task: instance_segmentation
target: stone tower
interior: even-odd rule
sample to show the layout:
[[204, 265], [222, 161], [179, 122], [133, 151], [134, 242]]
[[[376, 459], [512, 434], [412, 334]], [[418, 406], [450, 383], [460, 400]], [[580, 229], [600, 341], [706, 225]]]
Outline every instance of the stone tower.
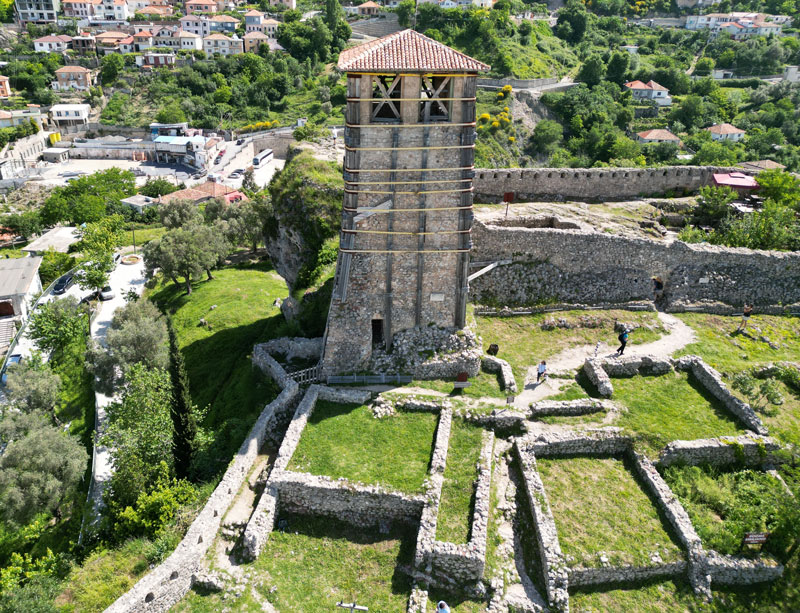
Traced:
[[374, 346], [391, 347], [394, 333], [417, 326], [464, 327], [465, 319], [473, 196], [476, 75], [490, 67], [413, 30], [404, 30], [341, 52], [338, 67], [347, 74], [347, 95], [344, 173], [345, 189], [338, 261], [326, 333], [323, 364], [325, 374], [357, 370], [370, 358]]

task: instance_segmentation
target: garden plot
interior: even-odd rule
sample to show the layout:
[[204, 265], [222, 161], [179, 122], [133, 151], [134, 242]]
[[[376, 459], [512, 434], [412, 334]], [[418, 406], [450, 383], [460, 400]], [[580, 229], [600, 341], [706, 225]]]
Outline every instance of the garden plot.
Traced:
[[438, 416], [430, 413], [413, 413], [399, 412], [390, 417], [376, 419], [370, 408], [364, 405], [341, 404], [319, 400], [311, 415], [289, 464], [288, 470], [345, 479], [371, 485], [380, 485], [408, 493], [420, 492], [428, 469]]
[[538, 459], [538, 469], [548, 496], [558, 532], [561, 547], [569, 565], [588, 567], [663, 564], [683, 559], [681, 548], [674, 542], [660, 518], [656, 508], [620, 459], [589, 457]]

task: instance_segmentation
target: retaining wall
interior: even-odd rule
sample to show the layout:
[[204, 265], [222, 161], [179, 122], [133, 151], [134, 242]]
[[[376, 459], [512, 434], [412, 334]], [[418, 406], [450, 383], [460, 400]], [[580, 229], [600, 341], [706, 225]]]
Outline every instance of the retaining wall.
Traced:
[[530, 404], [530, 413], [531, 417], [549, 416], [570, 416], [585, 415], [605, 411], [615, 410], [614, 406], [604, 401], [587, 398], [588, 399], [580, 399], [564, 401], [550, 401], [546, 400]]
[[660, 195], [666, 192], [692, 192], [712, 183], [714, 173], [737, 171], [733, 168], [698, 166], [675, 166], [677, 167], [581, 169], [558, 168], [490, 169], [475, 169], [474, 188], [476, 202], [500, 203], [505, 193], [514, 192], [516, 202], [534, 201], [540, 199], [618, 200], [647, 195]]
[[[497, 267], [470, 282], [470, 300], [479, 304], [519, 307], [540, 303], [603, 304], [652, 299], [652, 276], [661, 276], [665, 282], [666, 310], [680, 311], [702, 305], [712, 308], [754, 301], [757, 308], [800, 303], [800, 253], [762, 251], [697, 244], [691, 244], [618, 236], [600, 232], [487, 225], [476, 219], [472, 231], [474, 245], [471, 257], [477, 261], [512, 260], [511, 264]], [[618, 180], [617, 188], [625, 185]]]
[[720, 554], [714, 551], [709, 551], [707, 558], [708, 571], [711, 575], [713, 583], [729, 585], [745, 585], [776, 580], [782, 576], [784, 567], [772, 558], [766, 557], [751, 560]]
[[587, 432], [583, 433], [563, 432], [549, 432], [527, 437], [522, 444], [526, 452], [531, 453], [539, 457], [551, 457], [581, 455], [620, 455], [625, 453], [631, 448], [631, 439], [620, 435], [614, 432]]
[[260, 356], [258, 363], [283, 389], [277, 398], [267, 405], [252, 428], [218, 485], [176, 549], [167, 559], [137, 582], [135, 586], [106, 609], [107, 613], [165, 612], [180, 600], [191, 589], [192, 575], [200, 569], [208, 549], [213, 542], [223, 516], [244, 482], [274, 421], [274, 416], [292, 402], [299, 392], [298, 385], [289, 379], [279, 364], [267, 356]]
[[604, 568], [568, 568], [569, 587], [582, 587], [620, 583], [630, 583], [675, 577], [683, 575], [687, 569], [687, 562], [682, 560], [668, 564], [662, 564], [638, 567], [639, 566], [624, 566]]

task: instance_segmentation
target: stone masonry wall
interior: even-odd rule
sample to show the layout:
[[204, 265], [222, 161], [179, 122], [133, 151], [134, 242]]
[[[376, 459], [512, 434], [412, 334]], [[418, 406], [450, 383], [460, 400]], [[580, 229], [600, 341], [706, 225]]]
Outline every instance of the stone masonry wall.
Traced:
[[554, 520], [543, 484], [537, 470], [534, 455], [526, 452], [518, 439], [514, 446], [522, 475], [526, 495], [532, 512], [547, 598], [552, 610], [567, 613], [569, 609], [568, 576], [564, 557], [562, 553]]
[[576, 304], [622, 303], [634, 300], [652, 300], [652, 276], [659, 275], [665, 280], [665, 296], [668, 310], [682, 310], [687, 304], [736, 305], [754, 301], [757, 308], [773, 305], [789, 305], [800, 301], [800, 253], [772, 252], [684, 243], [680, 241], [667, 242], [611, 235], [606, 233], [544, 228], [505, 227], [483, 224], [477, 219], [473, 225], [473, 259], [480, 261], [512, 260], [511, 264], [497, 267], [469, 283], [471, 298], [475, 303], [513, 307], [545, 302], [560, 302]]
[[659, 195], [669, 191], [678, 192], [692, 192], [712, 183], [712, 175], [717, 172], [729, 172], [735, 169], [716, 167], [679, 166], [681, 167], [582, 169], [554, 168], [502, 169], [475, 169], [474, 188], [476, 202], [501, 202], [505, 193], [514, 191], [516, 203], [546, 199], [617, 200], [647, 195]]
[[716, 466], [726, 466], [736, 464], [743, 464], [747, 466], [762, 466], [767, 463], [774, 464], [777, 460], [773, 453], [781, 448], [774, 439], [753, 434], [747, 434], [739, 437], [725, 436], [717, 438], [670, 442], [661, 452], [658, 461], [658, 466], [663, 468], [674, 464], [693, 465], [708, 464]]
[[191, 587], [193, 574], [199, 569], [219, 529], [222, 518], [245, 480], [269, 431], [273, 426], [275, 416], [291, 404], [300, 391], [298, 385], [288, 377], [282, 367], [267, 354], [254, 352], [253, 361], [275, 380], [283, 389], [277, 398], [266, 406], [253, 426], [218, 485], [172, 554], [163, 562], [138, 581], [135, 586], [106, 609], [107, 613], [131, 613], [167, 611], [185, 595]]
[[661, 578], [677, 577], [684, 574], [687, 569], [687, 563], [683, 560], [668, 564], [660, 564], [640, 567], [632, 566], [627, 566], [603, 568], [568, 568], [569, 587], [582, 587], [620, 583], [627, 583], [645, 581]]
[[720, 373], [710, 366], [697, 356], [684, 356], [676, 361], [675, 368], [679, 370], [689, 370], [699, 382], [749, 429], [761, 435], [768, 435], [767, 429], [751, 407], [733, 394], [722, 381]]

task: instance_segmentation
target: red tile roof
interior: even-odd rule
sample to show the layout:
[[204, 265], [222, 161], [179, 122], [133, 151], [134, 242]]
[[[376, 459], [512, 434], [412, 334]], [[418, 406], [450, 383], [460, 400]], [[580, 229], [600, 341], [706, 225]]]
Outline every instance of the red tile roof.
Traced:
[[69, 73], [88, 73], [92, 72], [88, 69], [80, 66], [69, 65], [71, 66], [65, 66], [56, 70], [55, 72], [56, 74]]
[[236, 190], [218, 182], [207, 181], [201, 184], [195, 185], [192, 189], [200, 191], [213, 197], [220, 197], [233, 192]]
[[680, 142], [679, 138], [668, 130], [664, 129], [654, 129], [650, 130], [637, 133], [637, 136], [646, 140], [667, 140]]
[[729, 123], [722, 123], [706, 128], [709, 132], [722, 135], [727, 134], [743, 134], [746, 132], [738, 128]]
[[636, 80], [624, 84], [624, 86], [631, 89], [640, 90], [659, 90], [668, 91], [667, 89], [656, 82], [652, 80], [645, 84], [642, 81]]
[[340, 53], [338, 65], [340, 70], [357, 72], [372, 70], [426, 72], [475, 72], [488, 71], [491, 67], [413, 30], [407, 29], [346, 50]]

